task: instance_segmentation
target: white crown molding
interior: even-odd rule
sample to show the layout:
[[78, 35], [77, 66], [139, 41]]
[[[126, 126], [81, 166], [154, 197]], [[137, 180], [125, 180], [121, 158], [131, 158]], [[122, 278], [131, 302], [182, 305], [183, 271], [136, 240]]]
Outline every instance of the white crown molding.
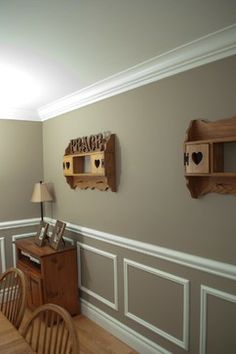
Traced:
[[[91, 296], [102, 302], [113, 309], [117, 311], [118, 311], [118, 276], [117, 259], [117, 255], [115, 255], [109, 252], [106, 252], [102, 250], [77, 242], [78, 256], [78, 260], [79, 268], [78, 266], [79, 280], [79, 288], [86, 293]], [[113, 278], [114, 298], [114, 302], [111, 301], [98, 294], [82, 285], [81, 280], [82, 282], [82, 274], [81, 255], [81, 249], [84, 249], [107, 258], [111, 259], [113, 263]]]
[[24, 227], [31, 226], [39, 224], [41, 219], [39, 218], [33, 218], [29, 219], [15, 220], [4, 222], [0, 222], [0, 230], [9, 229], [13, 228]]
[[[41, 119], [36, 109], [29, 109], [9, 108], [1, 108], [0, 106], [0, 119], [15, 120], [34, 121], [41, 121]], [[14, 99], [11, 100], [14, 102]]]
[[205, 64], [236, 54], [236, 24], [232, 25], [205, 36], [150, 59], [96, 83], [39, 108], [38, 114], [42, 121], [93, 103], [104, 99], [153, 82], [196, 67]]
[[5, 248], [5, 240], [2, 236], [0, 239], [0, 247], [1, 263], [1, 269], [2, 273], [5, 272], [6, 268], [6, 263]]
[[140, 353], [151, 354], [173, 354], [155, 343], [133, 330], [129, 327], [125, 325], [101, 310], [83, 299], [81, 299], [81, 306], [82, 314], [84, 315], [96, 323], [127, 344]]
[[[172, 342], [183, 349], [188, 350], [189, 330], [189, 280], [177, 276], [170, 273], [164, 272], [156, 268], [150, 267], [146, 265], [124, 258], [123, 262], [124, 266], [124, 312], [125, 316], [129, 318], [147, 328], [157, 334]], [[182, 340], [166, 332], [134, 314], [130, 312], [128, 307], [129, 301], [129, 284], [128, 267], [130, 266], [134, 268], [139, 269], [152, 274], [156, 276], [156, 277], [160, 277], [179, 284], [183, 287], [183, 303], [182, 301], [183, 315], [182, 313], [183, 324], [182, 331], [183, 335]], [[168, 314], [168, 308], [166, 312]]]
[[211, 295], [226, 301], [236, 303], [236, 295], [224, 292], [220, 290], [216, 289], [203, 285], [201, 285], [201, 297], [200, 318], [200, 339], [199, 354], [206, 354], [207, 334], [207, 312], [208, 314], [207, 307], [207, 295]]

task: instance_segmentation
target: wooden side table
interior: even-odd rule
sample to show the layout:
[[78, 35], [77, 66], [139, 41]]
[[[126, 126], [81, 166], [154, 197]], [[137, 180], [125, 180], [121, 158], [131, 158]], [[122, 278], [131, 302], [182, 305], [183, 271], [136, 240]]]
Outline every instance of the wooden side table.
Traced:
[[41, 247], [35, 244], [34, 237], [24, 239], [20, 239], [15, 242], [17, 253], [17, 267], [23, 271], [28, 281], [27, 298], [28, 307], [32, 310], [45, 303], [53, 303], [61, 306], [68, 310], [73, 315], [80, 313], [78, 282], [77, 255], [76, 248], [75, 246], [67, 245], [58, 250], [54, 250], [48, 245]]

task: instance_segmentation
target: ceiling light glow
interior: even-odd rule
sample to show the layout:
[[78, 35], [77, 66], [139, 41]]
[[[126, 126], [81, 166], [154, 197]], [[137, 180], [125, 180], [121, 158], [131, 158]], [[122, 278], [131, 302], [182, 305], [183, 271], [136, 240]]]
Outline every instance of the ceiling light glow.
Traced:
[[0, 63], [0, 95], [1, 107], [22, 107], [33, 103], [40, 98], [42, 90], [41, 84], [39, 80], [31, 75], [26, 71], [8, 64]]

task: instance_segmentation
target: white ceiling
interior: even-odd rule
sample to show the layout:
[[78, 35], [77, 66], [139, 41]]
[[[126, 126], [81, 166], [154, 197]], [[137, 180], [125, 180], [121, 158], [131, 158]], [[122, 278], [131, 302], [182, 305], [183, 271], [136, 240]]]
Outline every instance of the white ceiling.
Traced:
[[75, 92], [80, 93], [82, 89], [148, 60], [154, 58], [209, 34], [236, 23], [236, 0], [89, 0], [0, 0], [0, 118], [15, 118], [20, 117], [20, 110], [26, 118], [37, 119], [38, 113], [44, 106]]

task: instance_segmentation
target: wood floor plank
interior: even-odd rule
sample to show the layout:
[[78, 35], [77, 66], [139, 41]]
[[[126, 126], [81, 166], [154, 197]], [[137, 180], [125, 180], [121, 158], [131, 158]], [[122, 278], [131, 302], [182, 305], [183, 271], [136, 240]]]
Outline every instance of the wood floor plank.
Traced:
[[[80, 344], [80, 354], [140, 354], [104, 329], [86, 317], [82, 315], [78, 315], [73, 317], [76, 326]], [[31, 313], [27, 308], [22, 324], [23, 325]]]

